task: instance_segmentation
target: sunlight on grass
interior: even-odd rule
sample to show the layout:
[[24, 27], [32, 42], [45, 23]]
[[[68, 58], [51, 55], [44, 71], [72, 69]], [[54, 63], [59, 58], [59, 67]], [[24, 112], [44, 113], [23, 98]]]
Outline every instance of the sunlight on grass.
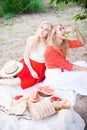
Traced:
[[81, 32], [85, 39], [87, 39], [87, 28], [85, 27], [79, 27], [80, 32]]
[[58, 17], [63, 17], [58, 13], [56, 13], [57, 18]]
[[73, 19], [73, 15], [72, 15], [65, 17], [65, 20], [68, 20]]
[[3, 44], [1, 43], [5, 41], [5, 39], [0, 38], [0, 44]]
[[31, 28], [34, 30], [36, 30], [37, 26], [33, 24], [32, 23]]
[[11, 26], [6, 26], [6, 30], [10, 32], [12, 31], [12, 30]]
[[0, 28], [6, 27], [5, 26], [2, 22], [0, 25]]
[[86, 32], [87, 30], [87, 28], [86, 27], [82, 27], [78, 29], [81, 31], [79, 32]]

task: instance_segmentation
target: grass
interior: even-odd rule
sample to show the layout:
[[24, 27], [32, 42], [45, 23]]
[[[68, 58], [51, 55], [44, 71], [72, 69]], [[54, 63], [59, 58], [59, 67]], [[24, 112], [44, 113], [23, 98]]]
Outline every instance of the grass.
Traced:
[[0, 24], [0, 28], [4, 28], [5, 26], [5, 24], [1, 23]]

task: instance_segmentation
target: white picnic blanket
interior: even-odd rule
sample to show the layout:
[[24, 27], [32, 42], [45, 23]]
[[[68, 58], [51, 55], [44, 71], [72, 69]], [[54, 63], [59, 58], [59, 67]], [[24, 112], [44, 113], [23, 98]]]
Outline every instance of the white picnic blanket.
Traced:
[[[23, 116], [22, 114], [21, 116], [10, 115], [2, 111], [2, 109], [0, 109], [0, 130], [15, 130], [19, 129], [20, 130], [40, 130], [38, 129], [45, 130], [77, 130], [84, 130], [85, 124], [82, 118], [74, 111], [72, 109], [68, 110], [61, 110], [56, 114], [54, 115], [41, 120], [35, 121], [30, 120], [30, 116], [28, 112], [26, 111]], [[18, 95], [25, 94], [31, 91], [33, 91], [39, 86], [44, 84], [42, 83], [40, 83], [30, 88], [24, 90], [22, 89], [18, 86], [14, 87], [6, 86], [1, 86], [0, 84], [0, 106], [4, 106], [6, 102], [7, 101], [13, 97], [13, 96]], [[71, 90], [67, 90], [63, 91], [64, 90], [59, 90], [55, 92], [58, 95], [69, 100], [70, 101], [72, 106], [74, 105], [76, 97], [76, 93], [75, 92]]]
[[[44, 81], [44, 85], [45, 84], [49, 86], [53, 86], [52, 87], [57, 90], [60, 89], [65, 90], [69, 90], [69, 89], [73, 90], [82, 95], [83, 95], [87, 96], [87, 71], [78, 71], [74, 70], [70, 71], [64, 70], [64, 72], [61, 72], [61, 69], [56, 68], [54, 69], [46, 69], [45, 76], [46, 77]], [[77, 61], [73, 63], [73, 64], [81, 66], [87, 67], [87, 62], [83, 61]]]

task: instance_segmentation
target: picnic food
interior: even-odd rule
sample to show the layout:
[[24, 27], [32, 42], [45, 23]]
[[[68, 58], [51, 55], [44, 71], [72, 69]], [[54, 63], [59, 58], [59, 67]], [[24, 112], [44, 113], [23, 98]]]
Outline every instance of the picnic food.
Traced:
[[58, 96], [52, 95], [54, 96], [52, 96], [49, 98], [53, 105], [56, 111], [58, 111], [64, 109], [70, 109], [71, 106], [69, 101], [66, 99], [64, 99]]
[[48, 86], [39, 86], [37, 89], [37, 90], [41, 96], [49, 96], [53, 94], [54, 93], [54, 89], [53, 89]]
[[18, 95], [13, 98], [16, 100], [18, 100], [24, 96], [22, 95]]
[[60, 97], [56, 96], [52, 96], [51, 98], [50, 96], [50, 101], [53, 101], [51, 102], [56, 101], [61, 101], [62, 99]]
[[49, 99], [45, 99], [47, 100], [42, 100], [38, 102], [35, 103], [31, 102], [32, 103], [28, 102], [28, 109], [31, 116], [32, 120], [37, 120], [45, 118], [52, 115], [56, 113], [56, 111], [54, 107], [50, 101]]
[[30, 97], [30, 100], [33, 102], [37, 102], [41, 99], [40, 98], [38, 91], [36, 91], [32, 93]]
[[69, 101], [65, 99], [60, 99], [58, 96], [58, 99], [55, 95], [56, 98], [52, 98], [57, 100], [55, 101], [56, 100], [52, 101], [49, 99], [52, 97], [48, 98], [49, 97], [42, 99], [44, 100], [39, 100], [39, 101], [35, 103], [33, 102], [28, 102], [28, 110], [31, 116], [32, 120], [37, 120], [45, 118], [52, 115], [56, 113], [60, 110], [65, 109], [70, 109], [70, 105]]

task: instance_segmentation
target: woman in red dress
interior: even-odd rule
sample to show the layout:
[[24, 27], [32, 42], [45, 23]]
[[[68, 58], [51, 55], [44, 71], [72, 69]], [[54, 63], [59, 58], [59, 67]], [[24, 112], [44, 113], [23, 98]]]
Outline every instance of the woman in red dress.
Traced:
[[[54, 87], [56, 89], [61, 89], [65, 90], [70, 89], [74, 90], [78, 93], [85, 95], [87, 95], [87, 63], [84, 61], [78, 61], [74, 63], [72, 63], [66, 58], [68, 51], [69, 48], [77, 48], [83, 46], [85, 43], [85, 41], [82, 35], [77, 28], [73, 27], [70, 27], [65, 30], [63, 26], [61, 25], [54, 25], [54, 27], [52, 29], [49, 44], [46, 50], [46, 60], [47, 68], [45, 74], [46, 78], [44, 82], [47, 85]], [[77, 38], [77, 39], [73, 40], [75, 39], [71, 40], [67, 39], [66, 34], [70, 33], [73, 32], [76, 34]]]
[[[21, 71], [16, 73], [16, 72], [12, 74], [12, 73], [9, 73], [5, 75], [3, 75], [2, 71], [0, 71], [1, 78], [2, 77], [10, 77], [10, 74], [14, 78], [7, 78], [9, 79], [5, 78], [4, 79], [2, 78], [0, 80], [0, 84], [5, 85], [9, 85], [13, 86], [18, 85], [22, 85], [20, 86], [24, 89], [32, 86], [37, 83], [42, 81], [45, 77], [45, 68], [46, 70], [45, 61], [45, 52], [48, 39], [52, 26], [52, 25], [49, 21], [46, 21], [42, 22], [40, 26], [38, 28], [36, 32], [36, 35], [32, 36], [28, 38], [25, 50], [24, 57], [24, 58], [19, 61], [23, 64], [23, 67]], [[5, 72], [3, 73], [5, 74]]]

